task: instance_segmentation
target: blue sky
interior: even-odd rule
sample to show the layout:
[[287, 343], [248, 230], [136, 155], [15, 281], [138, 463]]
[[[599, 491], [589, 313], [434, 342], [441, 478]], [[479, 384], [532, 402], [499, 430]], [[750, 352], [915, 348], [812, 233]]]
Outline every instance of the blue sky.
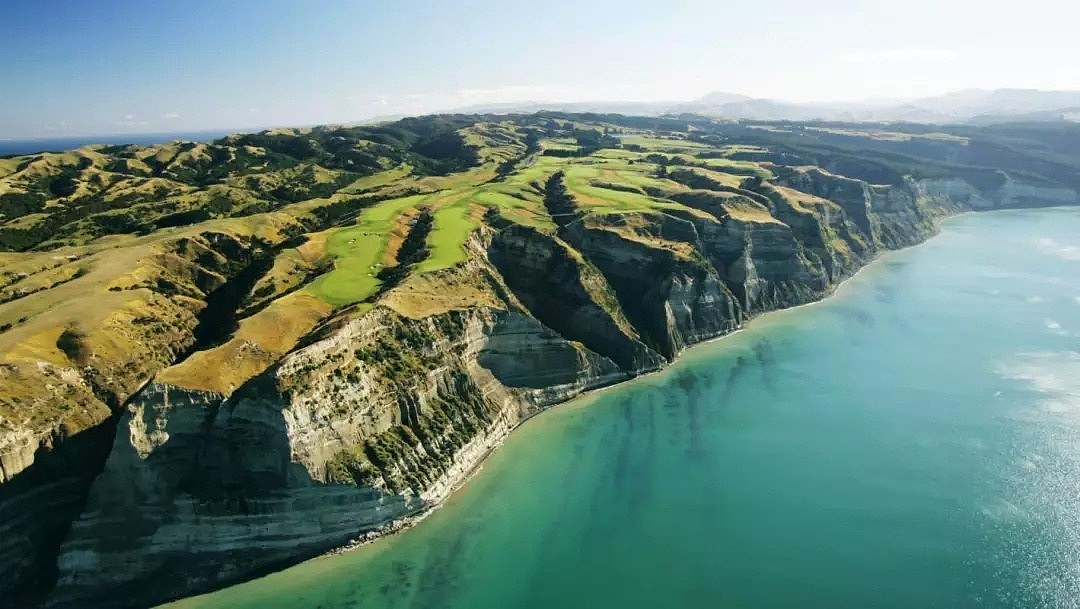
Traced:
[[35, 0], [5, 2], [0, 28], [0, 138], [173, 131], [342, 122], [389, 114], [414, 114], [480, 103], [508, 101], [681, 100], [720, 90], [799, 101], [925, 96], [968, 87], [1080, 88], [1080, 36], [1075, 35], [1080, 9], [1061, 0], [1030, 0], [1023, 3], [911, 0], [903, 2], [795, 0], [648, 2], [595, 0], [390, 2], [372, 1], [307, 2], [298, 0], [76, 1]]

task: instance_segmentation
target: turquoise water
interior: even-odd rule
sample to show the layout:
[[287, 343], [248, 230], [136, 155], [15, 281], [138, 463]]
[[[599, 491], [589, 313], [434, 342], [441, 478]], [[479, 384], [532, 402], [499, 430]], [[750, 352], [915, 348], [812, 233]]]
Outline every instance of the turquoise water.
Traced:
[[888, 255], [863, 271], [822, 304], [765, 316], [737, 335], [693, 349], [667, 371], [559, 407], [523, 425], [463, 490], [416, 528], [344, 555], [309, 562], [263, 579], [178, 603], [177, 607], [251, 608], [498, 609], [711, 607], [722, 608], [1080, 608], [1080, 210], [1043, 210], [962, 216], [947, 223], [941, 235], [921, 247]]

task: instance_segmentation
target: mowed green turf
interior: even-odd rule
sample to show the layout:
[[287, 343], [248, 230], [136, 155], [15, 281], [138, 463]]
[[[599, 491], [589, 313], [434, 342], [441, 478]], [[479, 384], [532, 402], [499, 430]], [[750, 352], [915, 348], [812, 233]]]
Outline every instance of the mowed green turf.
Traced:
[[326, 253], [333, 259], [334, 269], [316, 279], [309, 288], [316, 296], [335, 306], [343, 306], [361, 301], [375, 293], [381, 283], [376, 277], [381, 255], [386, 246], [393, 223], [404, 211], [421, 203], [428, 195], [416, 195], [383, 202], [363, 211], [360, 215], [355, 226], [336, 231], [327, 238]]
[[465, 261], [467, 257], [464, 248], [465, 241], [478, 224], [478, 220], [470, 216], [470, 205], [472, 193], [434, 211], [432, 229], [427, 239], [430, 255], [416, 267], [416, 272], [422, 273], [445, 269]]
[[[545, 207], [542, 189], [549, 177], [557, 171], [564, 172], [566, 186], [584, 212], [600, 214], [645, 212], [677, 209], [698, 213], [678, 203], [647, 194], [604, 187], [608, 184], [669, 192], [687, 189], [684, 185], [657, 176], [658, 166], [643, 159], [647, 154], [661, 151], [678, 152], [684, 157], [696, 157], [695, 152], [709, 148], [699, 143], [631, 135], [622, 141], [647, 147], [647, 153], [605, 148], [587, 157], [536, 156], [510, 175], [500, 180], [478, 179], [479, 171], [434, 178], [412, 178], [407, 176], [408, 166], [401, 166], [353, 184], [351, 188], [365, 189], [392, 183], [395, 179], [430, 185], [437, 189], [428, 193], [384, 201], [362, 212], [354, 226], [339, 230], [327, 238], [326, 253], [333, 259], [334, 269], [315, 280], [308, 288], [316, 295], [336, 307], [363, 301], [378, 291], [380, 283], [376, 276], [395, 221], [409, 209], [422, 206], [429, 208], [433, 214], [431, 231], [427, 237], [428, 256], [412, 270], [416, 273], [427, 273], [449, 268], [467, 261], [465, 242], [482, 221], [483, 208], [493, 208], [510, 221], [552, 231], [556, 226]], [[725, 169], [741, 175], [768, 174], [767, 170], [753, 162], [694, 158], [720, 170]], [[542, 147], [569, 145], [569, 140], [544, 140]], [[736, 185], [741, 177], [716, 173]], [[702, 168], [694, 168], [701, 173], [715, 173]]]
[[542, 196], [533, 192], [505, 185], [497, 185], [479, 190], [474, 196], [475, 201], [487, 207], [497, 208], [500, 214], [516, 223], [542, 229], [554, 229], [556, 225], [548, 215], [544, 207]]
[[380, 260], [388, 244], [390, 232], [399, 216], [410, 209], [422, 206], [432, 206], [434, 215], [432, 230], [427, 240], [430, 253], [427, 259], [417, 266], [416, 272], [428, 272], [451, 267], [466, 260], [464, 244], [469, 234], [478, 226], [478, 219], [469, 216], [469, 203], [476, 190], [467, 190], [460, 193], [454, 191], [417, 195], [384, 201], [360, 213], [355, 226], [336, 231], [327, 238], [326, 254], [333, 259], [334, 269], [316, 279], [309, 288], [316, 296], [335, 306], [344, 306], [362, 301], [377, 292], [381, 284], [377, 276], [381, 267]]
[[591, 165], [575, 165], [565, 168], [565, 179], [566, 187], [570, 192], [583, 207], [595, 208], [595, 211], [626, 211], [647, 210], [655, 206], [656, 200], [646, 195], [607, 188], [591, 185], [592, 181], [619, 183], [623, 182], [618, 177], [618, 173], [605, 179], [601, 166]]

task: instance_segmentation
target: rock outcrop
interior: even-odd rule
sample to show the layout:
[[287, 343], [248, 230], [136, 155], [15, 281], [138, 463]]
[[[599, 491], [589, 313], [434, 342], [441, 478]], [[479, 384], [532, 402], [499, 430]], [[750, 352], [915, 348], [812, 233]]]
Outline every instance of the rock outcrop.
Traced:
[[[755, 315], [820, 299], [882, 251], [918, 244], [932, 235], [941, 217], [961, 211], [1080, 202], [1072, 187], [979, 167], [919, 177], [837, 153], [731, 151], [691, 158], [629, 150], [622, 175], [608, 167], [611, 157], [588, 157], [572, 167], [590, 178], [536, 168], [535, 141], [527, 158], [509, 154], [527, 147], [502, 124], [485, 127], [513, 145], [497, 154], [468, 193], [436, 190], [422, 207], [408, 207], [412, 191], [392, 191], [407, 212], [390, 220], [386, 251], [348, 267], [292, 243], [300, 232], [310, 235], [311, 251], [338, 233], [322, 231], [333, 221], [348, 224], [377, 200], [322, 199], [301, 210], [230, 223], [216, 232], [182, 229], [108, 267], [87, 255], [88, 275], [69, 280], [73, 289], [94, 279], [105, 314], [94, 332], [23, 333], [17, 365], [0, 362], [0, 386], [37, 389], [0, 396], [25, 412], [50, 414], [46, 422], [0, 420], [0, 597], [14, 607], [141, 607], [227, 585], [394, 528], [442, 501], [522, 420], [581, 393], [661, 368], [689, 346], [732, 332]], [[372, 288], [360, 298], [320, 299], [310, 287], [329, 266]], [[525, 183], [480, 192], [520, 169], [530, 176]], [[27, 364], [43, 346], [60, 350], [56, 360]], [[360, 231], [353, 234], [335, 248], [363, 250]], [[272, 179], [272, 196], [287, 199], [280, 183], [293, 173]], [[267, 253], [290, 248], [289, 257], [269, 258]], [[469, 229], [444, 248], [461, 223]], [[559, 147], [558, 158], [579, 158]]]
[[51, 601], [54, 606], [80, 606], [96, 600], [127, 598], [136, 606], [219, 586], [319, 553], [431, 507], [451, 491], [510, 430], [533, 413], [585, 391], [655, 369], [692, 344], [731, 332], [755, 313], [817, 300], [881, 249], [917, 243], [930, 235], [939, 214], [972, 203], [958, 184], [879, 187], [814, 171], [792, 174], [786, 187], [756, 186], [769, 203], [769, 213], [583, 214], [553, 235], [498, 219], [474, 243], [472, 276], [496, 283], [503, 300], [496, 306], [451, 310], [414, 318], [382, 305], [285, 359], [228, 396], [152, 383], [129, 402], [120, 420], [113, 449], [59, 555], [60, 580]]
[[[328, 550], [438, 503], [520, 421], [545, 406], [629, 376], [612, 361], [562, 337], [525, 314], [509, 310], [476, 309], [411, 320], [382, 307], [340, 329], [333, 337], [296, 352], [274, 369], [227, 397], [155, 384], [146, 388], [125, 410], [111, 455], [59, 557], [61, 576], [52, 602], [59, 607], [130, 597], [134, 606], [215, 586]], [[375, 353], [393, 343], [401, 359], [384, 358], [390, 369], [374, 363]], [[164, 580], [155, 576], [167, 571], [175, 575]]]

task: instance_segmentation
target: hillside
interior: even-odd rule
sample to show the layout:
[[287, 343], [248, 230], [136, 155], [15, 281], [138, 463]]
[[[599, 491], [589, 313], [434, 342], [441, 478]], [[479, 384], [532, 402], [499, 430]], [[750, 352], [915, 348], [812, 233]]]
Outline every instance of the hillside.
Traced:
[[0, 594], [20, 606], [143, 606], [213, 588], [324, 552], [438, 503], [521, 420], [575, 395], [662, 367], [689, 345], [732, 332], [758, 313], [818, 300], [876, 255], [928, 239], [941, 216], [961, 211], [1080, 203], [1080, 126], [1039, 124], [952, 127], [834, 123], [722, 122], [701, 117], [651, 118], [593, 114], [540, 113], [531, 115], [422, 117], [374, 126], [289, 129], [151, 146], [92, 146], [64, 152], [0, 158]]

